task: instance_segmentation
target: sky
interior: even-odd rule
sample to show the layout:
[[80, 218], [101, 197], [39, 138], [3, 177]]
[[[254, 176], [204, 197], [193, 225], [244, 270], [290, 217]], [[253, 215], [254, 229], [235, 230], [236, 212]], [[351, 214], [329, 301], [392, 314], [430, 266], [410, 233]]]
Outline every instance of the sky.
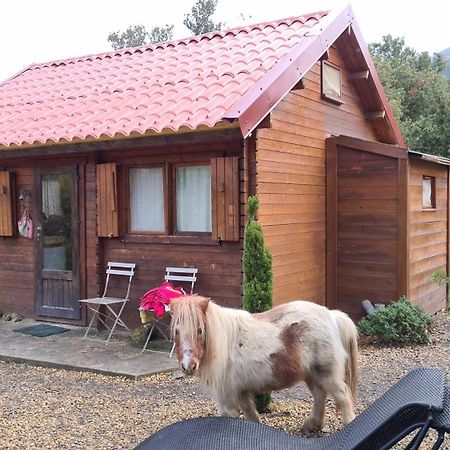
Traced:
[[[1, 3], [0, 40], [0, 50], [2, 57], [0, 65], [0, 82], [14, 75], [31, 64], [99, 53], [111, 50], [107, 38], [109, 33], [118, 30], [124, 31], [130, 24], [141, 24], [148, 28], [159, 25], [174, 24], [175, 39], [190, 36], [189, 30], [182, 24], [184, 15], [190, 11], [196, 0], [79, 0], [75, 1], [49, 0], [6, 0]], [[409, 0], [318, 0], [314, 1], [306, 0], [219, 0], [214, 21], [224, 21], [230, 27], [284, 18], [320, 10], [341, 9], [350, 3], [366, 43], [380, 41], [383, 35], [391, 34], [396, 37], [404, 37], [407, 45], [419, 51], [438, 52], [450, 46], [450, 2], [443, 0], [429, 0], [420, 3]]]

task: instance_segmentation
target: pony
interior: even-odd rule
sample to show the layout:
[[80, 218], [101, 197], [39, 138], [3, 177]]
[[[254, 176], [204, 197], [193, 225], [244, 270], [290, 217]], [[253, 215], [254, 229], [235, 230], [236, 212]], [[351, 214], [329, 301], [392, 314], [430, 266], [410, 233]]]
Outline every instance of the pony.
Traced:
[[343, 425], [353, 420], [358, 378], [358, 335], [355, 323], [344, 313], [307, 301], [295, 301], [277, 306], [266, 312], [252, 314], [247, 311], [223, 307], [200, 295], [178, 297], [171, 301], [171, 336], [175, 343], [176, 353], [181, 370], [187, 375], [198, 375], [201, 384], [212, 393], [220, 415], [238, 417], [243, 412], [244, 418], [259, 422], [259, 416], [253, 400], [255, 394], [275, 391], [291, 387], [302, 381], [306, 383], [313, 397], [312, 409], [301, 430], [307, 433], [321, 430], [323, 426], [326, 399], [328, 394], [334, 398], [337, 411], [341, 412]]

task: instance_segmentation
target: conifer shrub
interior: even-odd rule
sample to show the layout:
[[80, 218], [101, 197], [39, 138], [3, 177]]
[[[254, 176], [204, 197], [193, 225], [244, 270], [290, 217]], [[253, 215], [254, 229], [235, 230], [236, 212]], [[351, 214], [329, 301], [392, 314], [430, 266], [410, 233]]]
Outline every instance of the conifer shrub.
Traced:
[[[248, 198], [248, 216], [244, 236], [243, 265], [243, 308], [252, 313], [263, 312], [272, 308], [273, 286], [273, 281], [272, 258], [271, 254], [264, 244], [264, 238], [261, 226], [256, 220], [256, 216], [259, 206], [259, 200], [256, 195]], [[271, 401], [271, 397], [270, 393], [263, 393], [255, 395], [255, 404], [258, 411], [262, 412], [266, 411]]]
[[429, 340], [428, 330], [432, 323], [432, 318], [418, 305], [413, 304], [404, 296], [398, 300], [366, 317], [360, 320], [357, 325], [360, 333], [362, 334], [376, 337], [379, 342], [385, 344], [405, 345], [414, 344], [427, 344]]

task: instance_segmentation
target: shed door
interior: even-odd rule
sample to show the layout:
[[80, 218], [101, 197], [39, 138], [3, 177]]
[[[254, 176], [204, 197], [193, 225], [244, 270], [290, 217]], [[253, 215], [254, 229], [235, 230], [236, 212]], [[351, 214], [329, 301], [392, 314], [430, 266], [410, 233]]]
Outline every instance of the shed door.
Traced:
[[327, 143], [327, 305], [332, 308], [337, 308], [349, 313], [355, 320], [363, 314], [362, 301], [368, 299], [375, 303], [385, 303], [398, 299], [400, 295], [406, 294], [407, 240], [407, 199], [406, 152], [401, 149], [384, 144], [362, 141], [350, 138], [330, 138]]
[[36, 228], [35, 232], [36, 254], [36, 290], [37, 294], [36, 303], [38, 315], [54, 318], [75, 319], [80, 319], [79, 295], [80, 291], [79, 270], [78, 219], [77, 171], [75, 166], [46, 169], [38, 169], [36, 179], [39, 183], [37, 187]]

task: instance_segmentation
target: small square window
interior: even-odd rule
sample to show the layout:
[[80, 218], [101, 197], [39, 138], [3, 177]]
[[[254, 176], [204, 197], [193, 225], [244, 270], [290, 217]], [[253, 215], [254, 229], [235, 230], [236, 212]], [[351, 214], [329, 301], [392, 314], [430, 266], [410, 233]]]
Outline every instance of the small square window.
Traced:
[[435, 209], [436, 207], [435, 181], [435, 177], [429, 176], [423, 176], [422, 193], [422, 205], [423, 209]]
[[322, 61], [321, 80], [322, 97], [328, 100], [339, 104], [343, 104], [342, 97], [341, 72], [340, 68], [324, 60]]

